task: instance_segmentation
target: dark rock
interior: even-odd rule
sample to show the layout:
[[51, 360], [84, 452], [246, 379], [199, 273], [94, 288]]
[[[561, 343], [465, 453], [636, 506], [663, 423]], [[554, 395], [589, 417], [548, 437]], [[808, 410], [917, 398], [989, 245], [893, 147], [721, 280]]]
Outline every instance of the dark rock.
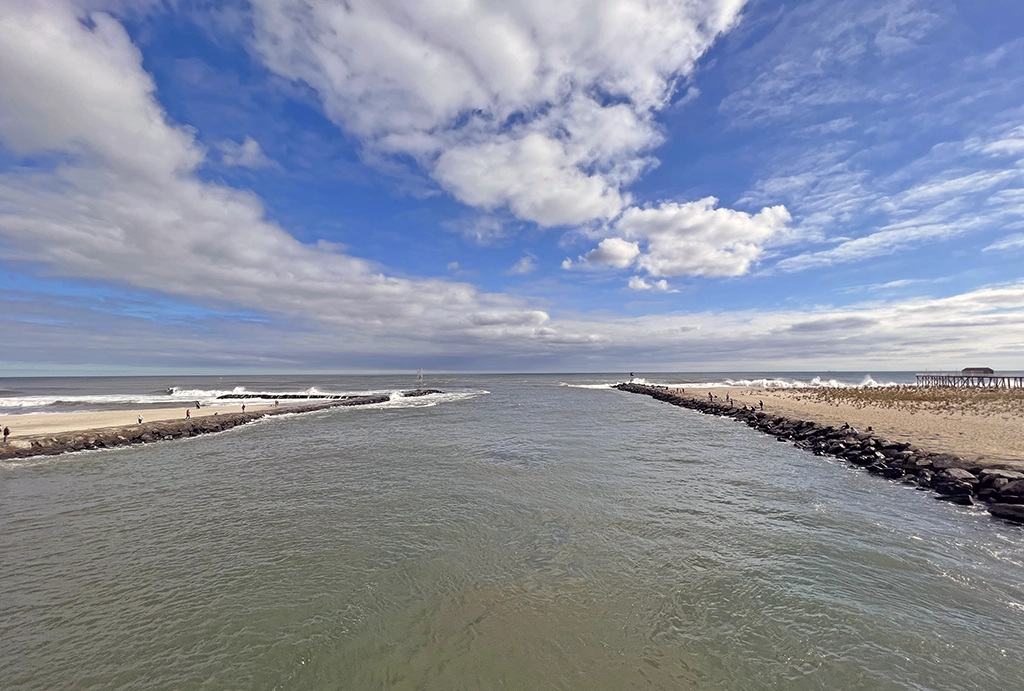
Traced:
[[991, 515], [1011, 521], [1019, 523], [1024, 523], [1024, 505], [1014, 504], [993, 503], [988, 510]]
[[1002, 511], [1020, 516], [1019, 522], [1024, 522], [1024, 508], [1019, 510], [1012, 507], [1024, 507], [1024, 472], [985, 468], [952, 454], [926, 452], [908, 442], [893, 442], [865, 433], [853, 433], [848, 427], [841, 429], [767, 414], [763, 412], [732, 408], [689, 397], [673, 396], [659, 388], [621, 383], [616, 388], [623, 391], [651, 396], [660, 400], [671, 398], [674, 404], [709, 414], [730, 416], [758, 430], [776, 437], [778, 441], [795, 441], [796, 447], [812, 451], [817, 455], [828, 455], [865, 468], [872, 473], [910, 485], [916, 484], [918, 490], [934, 489], [942, 500], [964, 505], [973, 505], [976, 491], [979, 499], [993, 502], [992, 506], [1003, 506]]
[[973, 487], [970, 483], [965, 481], [936, 478], [933, 488], [938, 494], [946, 496], [971, 496], [973, 493]]
[[931, 458], [931, 462], [934, 467], [940, 469], [954, 468], [973, 469], [977, 469], [977, 464], [967, 461], [960, 457], [950, 454], [932, 454]]
[[1024, 480], [1013, 480], [1003, 487], [1000, 494], [1024, 494]]
[[960, 505], [970, 506], [975, 504], [970, 494], [966, 495], [942, 495], [935, 497], [937, 499]]
[[1024, 473], [1017, 471], [1010, 470], [1002, 468], [983, 468], [978, 474], [980, 479], [984, 481], [987, 478], [993, 478], [997, 477], [1012, 480], [1024, 480]]
[[945, 468], [938, 473], [939, 477], [946, 478], [951, 480], [967, 482], [972, 484], [977, 484], [978, 478], [972, 473], [961, 468]]

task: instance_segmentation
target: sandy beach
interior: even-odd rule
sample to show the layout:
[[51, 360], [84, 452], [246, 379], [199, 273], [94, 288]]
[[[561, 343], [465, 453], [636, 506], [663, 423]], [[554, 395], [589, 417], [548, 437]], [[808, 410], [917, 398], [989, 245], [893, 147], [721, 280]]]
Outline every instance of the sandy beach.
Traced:
[[[0, 417], [0, 427], [7, 426], [11, 431], [10, 441], [15, 442], [33, 437], [132, 425], [137, 424], [140, 413], [145, 423], [184, 419], [186, 410], [190, 410], [191, 417], [195, 418], [223, 414], [241, 412], [241, 403], [236, 405], [222, 406], [210, 406], [198, 409], [194, 408], [152, 408], [116, 411], [84, 412], [41, 414], [9, 415]], [[255, 412], [273, 407], [273, 404], [254, 404], [246, 403], [246, 412]]]
[[811, 388], [789, 389], [749, 388], [695, 388], [684, 391], [687, 396], [706, 399], [709, 392], [720, 402], [725, 402], [727, 393], [739, 406], [757, 406], [763, 400], [765, 412], [777, 415], [835, 426], [848, 424], [864, 432], [870, 426], [876, 435], [895, 441], [906, 441], [933, 452], [955, 454], [982, 464], [1005, 465], [1024, 468], [1024, 390], [897, 387], [864, 387], [860, 388]]

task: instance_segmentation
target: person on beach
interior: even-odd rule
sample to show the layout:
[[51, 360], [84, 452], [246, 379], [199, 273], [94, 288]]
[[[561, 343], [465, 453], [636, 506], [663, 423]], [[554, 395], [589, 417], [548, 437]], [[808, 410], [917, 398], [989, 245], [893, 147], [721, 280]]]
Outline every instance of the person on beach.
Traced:
[[186, 420], [190, 419], [190, 409], [187, 409], [186, 412], [185, 418]]
[[241, 412], [244, 413], [246, 408], [245, 404], [243, 403], [241, 406]]
[[6, 444], [10, 431], [8, 426], [4, 426], [3, 431], [3, 443], [5, 443]]
[[711, 392], [708, 393], [709, 399], [709, 401], [713, 401], [713, 396]]
[[143, 417], [140, 413], [138, 416], [138, 424], [143, 424]]
[[764, 409], [764, 406], [763, 401], [759, 400], [759, 406], [761, 411], [765, 410]]

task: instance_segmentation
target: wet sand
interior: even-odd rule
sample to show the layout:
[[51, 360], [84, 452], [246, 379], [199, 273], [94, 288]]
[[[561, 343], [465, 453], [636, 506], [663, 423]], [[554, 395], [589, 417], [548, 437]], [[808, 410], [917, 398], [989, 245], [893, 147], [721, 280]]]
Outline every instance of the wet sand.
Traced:
[[[126, 411], [112, 411], [8, 415], [0, 417], [0, 427], [7, 426], [11, 429], [10, 443], [28, 438], [70, 432], [81, 432], [109, 428], [137, 425], [140, 413], [145, 423], [173, 420], [184, 420], [186, 411], [189, 410], [192, 418], [241, 412], [241, 403], [222, 406], [210, 406], [198, 409], [194, 408], [151, 408]], [[272, 404], [246, 404], [246, 412], [256, 412], [272, 408]]]
[[727, 393], [739, 406], [757, 406], [763, 400], [766, 413], [839, 427], [846, 423], [864, 432], [870, 426], [876, 435], [894, 441], [905, 441], [937, 453], [950, 453], [987, 465], [1006, 465], [1024, 468], [1024, 390], [967, 389], [902, 387], [865, 387], [848, 389], [826, 388], [784, 389], [744, 388], [686, 389], [685, 394], [696, 399], [707, 399], [709, 391], [716, 397], [716, 402], [725, 402]]

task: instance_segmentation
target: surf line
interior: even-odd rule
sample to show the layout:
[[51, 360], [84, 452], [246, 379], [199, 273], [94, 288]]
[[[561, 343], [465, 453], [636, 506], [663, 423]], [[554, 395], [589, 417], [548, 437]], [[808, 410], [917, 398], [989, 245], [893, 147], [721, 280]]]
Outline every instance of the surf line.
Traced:
[[[220, 432], [264, 418], [286, 414], [299, 414], [339, 407], [361, 406], [388, 402], [391, 398], [389, 394], [372, 394], [297, 406], [277, 407], [264, 410], [244, 413], [228, 413], [189, 419], [178, 419], [123, 426], [71, 431], [28, 437], [0, 445], [0, 460], [20, 459], [43, 455], [56, 455], [78, 451], [113, 448], [135, 444], [143, 444], [197, 436]], [[403, 398], [415, 397], [444, 392], [432, 389], [419, 389], [400, 393]]]
[[795, 446], [818, 455], [840, 459], [881, 477], [914, 486], [921, 490], [933, 490], [939, 499], [962, 505], [973, 505], [977, 501], [986, 502], [990, 515], [1017, 523], [1024, 523], [1024, 473], [994, 466], [988, 466], [966, 460], [956, 455], [924, 451], [907, 442], [895, 442], [849, 428], [840, 428], [768, 414], [760, 410], [735, 406], [680, 394], [667, 387], [621, 383], [612, 387], [624, 392], [646, 395], [667, 403], [711, 415], [733, 418], [782, 442], [793, 442]]

